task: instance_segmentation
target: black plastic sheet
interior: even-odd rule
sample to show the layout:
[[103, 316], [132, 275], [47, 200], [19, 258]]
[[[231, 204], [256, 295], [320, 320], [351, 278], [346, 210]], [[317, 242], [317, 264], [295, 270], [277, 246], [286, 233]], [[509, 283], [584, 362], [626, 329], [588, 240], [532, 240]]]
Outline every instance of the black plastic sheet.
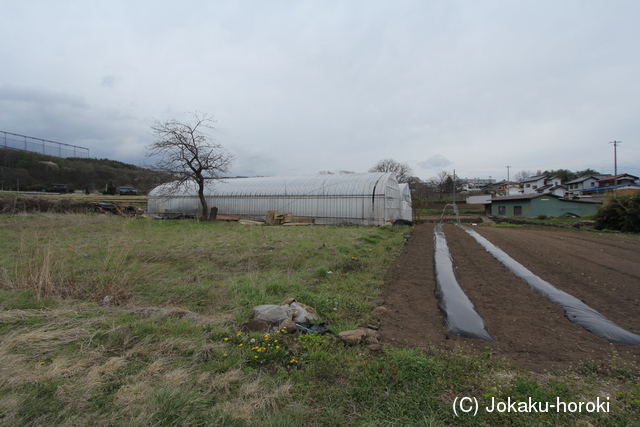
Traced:
[[595, 335], [613, 343], [632, 345], [640, 345], [640, 335], [632, 333], [620, 327], [578, 299], [567, 293], [556, 288], [536, 275], [513, 259], [503, 251], [473, 230], [467, 227], [458, 225], [469, 234], [495, 258], [519, 278], [529, 285], [535, 291], [548, 298], [550, 302], [558, 305], [564, 309], [566, 318], [581, 326]]
[[460, 286], [455, 276], [453, 264], [444, 233], [442, 229], [442, 224], [437, 224], [434, 230], [435, 264], [436, 290], [435, 294], [438, 299], [438, 304], [444, 316], [446, 328], [449, 333], [468, 338], [482, 339], [490, 342], [494, 340], [486, 330], [485, 322], [477, 312], [474, 306]]

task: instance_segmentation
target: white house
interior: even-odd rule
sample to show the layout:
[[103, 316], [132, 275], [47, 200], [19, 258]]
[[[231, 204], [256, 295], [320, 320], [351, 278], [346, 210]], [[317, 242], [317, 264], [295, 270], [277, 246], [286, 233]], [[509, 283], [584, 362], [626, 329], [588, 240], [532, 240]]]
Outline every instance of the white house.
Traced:
[[566, 198], [575, 198], [583, 195], [583, 192], [598, 187], [598, 181], [604, 176], [600, 175], [588, 175], [567, 182], [565, 185], [567, 187]]
[[522, 190], [522, 194], [549, 193], [561, 196], [564, 196], [564, 188], [562, 185], [562, 179], [558, 176], [552, 176], [547, 174], [529, 177], [521, 182]]

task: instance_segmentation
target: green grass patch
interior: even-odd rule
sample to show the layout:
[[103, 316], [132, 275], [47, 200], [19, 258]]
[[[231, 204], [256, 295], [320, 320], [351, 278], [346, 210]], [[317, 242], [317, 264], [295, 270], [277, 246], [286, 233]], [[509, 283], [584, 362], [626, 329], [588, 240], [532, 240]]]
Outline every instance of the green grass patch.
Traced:
[[[399, 252], [409, 227], [254, 227], [218, 222], [125, 220], [117, 217], [89, 215], [19, 215], [0, 218], [0, 425], [162, 425], [287, 426], [458, 425], [463, 426], [522, 425], [632, 425], [637, 420], [640, 395], [638, 367], [613, 360], [609, 365], [583, 365], [573, 370], [546, 375], [527, 373], [487, 353], [478, 355], [456, 350], [393, 348], [373, 353], [365, 345], [347, 346], [333, 335], [293, 335], [280, 331], [267, 334], [242, 332], [239, 324], [249, 319], [254, 305], [278, 304], [290, 297], [314, 307], [335, 333], [361, 326], [373, 308], [366, 298], [379, 295], [386, 269]], [[456, 418], [451, 407], [454, 397], [471, 396], [488, 406], [492, 400], [525, 399], [580, 401], [610, 396], [612, 414], [499, 414], [482, 411], [475, 417], [467, 413]]]

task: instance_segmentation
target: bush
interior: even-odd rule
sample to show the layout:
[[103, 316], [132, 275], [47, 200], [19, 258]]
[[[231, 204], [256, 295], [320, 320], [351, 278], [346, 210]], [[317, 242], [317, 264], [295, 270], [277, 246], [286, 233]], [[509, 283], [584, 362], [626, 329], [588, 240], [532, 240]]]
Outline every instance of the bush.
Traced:
[[606, 229], [632, 233], [640, 233], [640, 190], [632, 194], [617, 196], [609, 196], [603, 205], [599, 209], [595, 217], [596, 222], [595, 227], [598, 231]]

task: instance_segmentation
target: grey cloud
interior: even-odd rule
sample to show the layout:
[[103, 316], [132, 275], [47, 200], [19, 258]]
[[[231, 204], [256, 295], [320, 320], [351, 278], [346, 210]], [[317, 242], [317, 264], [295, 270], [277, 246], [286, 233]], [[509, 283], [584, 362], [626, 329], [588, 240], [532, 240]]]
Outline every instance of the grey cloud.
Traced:
[[437, 154], [426, 160], [417, 163], [423, 169], [431, 169], [444, 167], [448, 166], [453, 163], [445, 157], [439, 154]]
[[[575, 156], [575, 152], [591, 152], [614, 139], [622, 140], [630, 166], [640, 162], [640, 152], [628, 142], [637, 140], [640, 81], [640, 63], [632, 41], [640, 38], [640, 28], [633, 21], [640, 11], [640, 2], [620, 2], [615, 9], [596, 1], [554, 3], [552, 7], [533, 0], [514, 2], [427, 2], [408, 0], [397, 2], [301, 2], [293, 6], [283, 1], [205, 2], [165, 3], [150, 20], [147, 12], [154, 2], [113, 0], [106, 6], [90, 1], [71, 19], [51, 1], [32, 9], [27, 2], [16, 2], [0, 30], [0, 37], [22, 36], [0, 46], [0, 54], [10, 66], [0, 70], [0, 92], [0, 123], [5, 130], [80, 145], [91, 145], [91, 154], [137, 164], [150, 137], [147, 126], [153, 119], [182, 119], [181, 112], [200, 111], [211, 113], [225, 131], [216, 134], [217, 141], [237, 156], [233, 174], [252, 175], [288, 175], [340, 169], [364, 171], [383, 158], [409, 159], [424, 178], [453, 163], [461, 176], [506, 177], [505, 165], [532, 170], [552, 168], [602, 169], [603, 155]], [[60, 23], [58, 33], [45, 32], [52, 19]], [[198, 15], [183, 4], [198, 6]]]
[[103, 77], [101, 81], [101, 86], [104, 87], [109, 88], [113, 88], [118, 80], [119, 79], [115, 76], [111, 75], [103, 76]]
[[65, 106], [75, 108], [85, 109], [89, 106], [82, 97], [68, 94], [63, 92], [50, 90], [40, 87], [21, 86], [10, 84], [0, 85], [0, 102], [9, 103], [24, 103], [37, 105], [42, 107], [47, 106]]

